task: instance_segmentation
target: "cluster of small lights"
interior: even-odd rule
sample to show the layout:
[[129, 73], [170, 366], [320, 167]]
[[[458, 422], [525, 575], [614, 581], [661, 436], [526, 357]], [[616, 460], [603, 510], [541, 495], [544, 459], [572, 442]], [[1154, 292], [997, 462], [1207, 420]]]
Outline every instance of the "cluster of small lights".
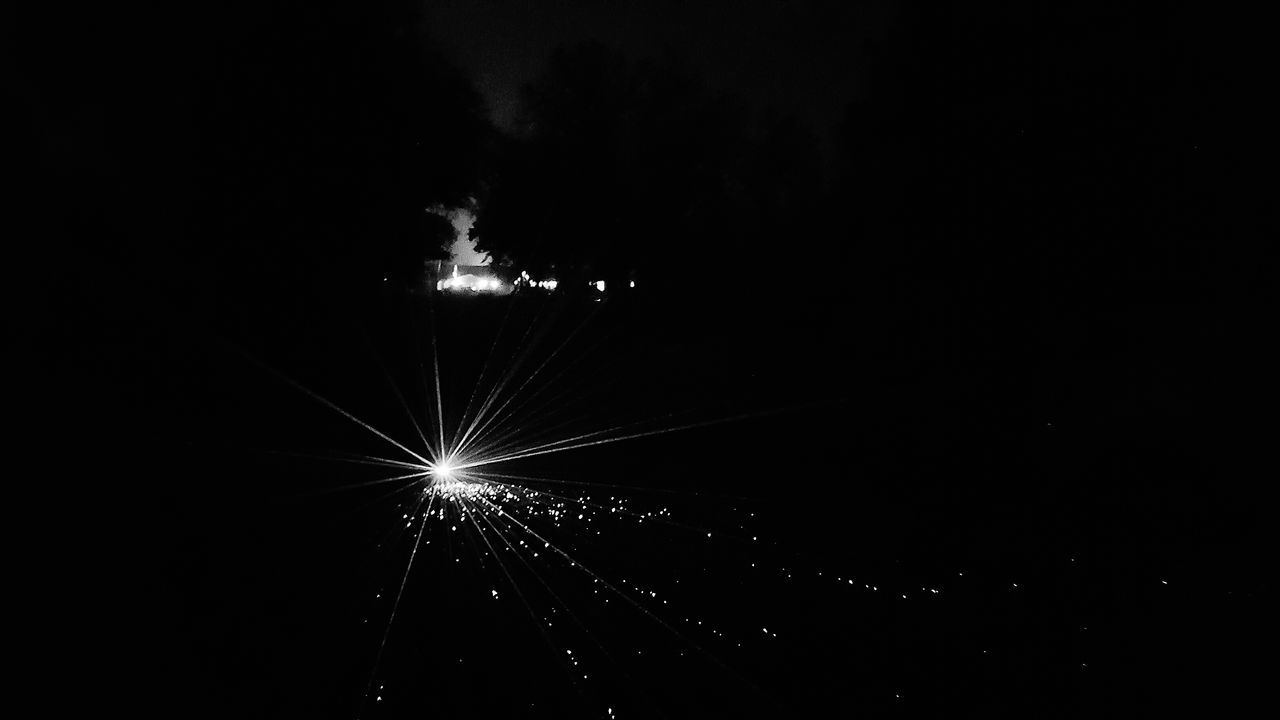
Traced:
[[450, 277], [436, 282], [436, 291], [450, 290], [455, 291], [488, 292], [496, 292], [503, 289], [503, 283], [495, 277], [468, 275], [459, 275], [458, 266], [454, 264]]
[[555, 278], [549, 279], [536, 280], [532, 278], [527, 271], [522, 271], [520, 275], [514, 282], [515, 286], [520, 287], [525, 287], [536, 288], [550, 291], [554, 291], [558, 287], [558, 282]]
[[437, 290], [460, 290], [483, 291], [496, 291], [502, 289], [503, 284], [498, 278], [486, 278], [482, 277], [470, 282], [457, 278], [452, 278], [441, 281], [437, 281]]

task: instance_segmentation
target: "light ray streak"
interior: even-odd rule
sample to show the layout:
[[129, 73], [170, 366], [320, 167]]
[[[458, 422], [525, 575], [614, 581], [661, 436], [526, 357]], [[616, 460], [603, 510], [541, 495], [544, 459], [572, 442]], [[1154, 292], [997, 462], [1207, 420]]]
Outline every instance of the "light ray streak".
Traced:
[[[565, 600], [560, 596], [542, 576], [532, 562], [529, 555], [532, 551], [527, 547], [522, 550], [519, 546], [513, 545], [503, 532], [494, 523], [490, 516], [495, 515], [501, 520], [511, 513], [500, 510], [496, 513], [483, 513], [479, 515], [498, 535], [530, 572], [555, 602], [586, 637], [590, 639], [603, 656], [631, 683], [622, 685], [625, 690], [632, 690], [634, 699], [643, 699], [664, 717], [668, 717], [667, 713], [662, 711], [657, 700], [639, 687], [623, 665], [609, 653], [606, 647]], [[576, 683], [576, 676], [569, 672], [571, 680]]]
[[[532, 423], [546, 409], [560, 402], [570, 393], [566, 390], [560, 391], [525, 415], [521, 415], [520, 411], [542, 393], [552, 387], [576, 365], [598, 347], [597, 342], [571, 361], [546, 383], [538, 387], [517, 406], [508, 412], [495, 412], [486, 419], [486, 425], [499, 417], [498, 423], [490, 429], [490, 435], [499, 427], [521, 417], [525, 422]], [[494, 438], [492, 442], [469, 446], [470, 454], [489, 454], [517, 436], [520, 428], [516, 428], [514, 433]], [[540, 372], [557, 355], [570, 345], [570, 341], [600, 312], [599, 307], [580, 322], [571, 334], [535, 372]], [[532, 378], [530, 378], [508, 399], [508, 403], [519, 395]], [[549, 430], [541, 430], [530, 438], [548, 434]], [[479, 439], [478, 434], [470, 439], [473, 445]], [[565, 426], [570, 423], [562, 423], [559, 427]]]
[[575, 423], [576, 419], [572, 419], [546, 426], [538, 427], [532, 418], [527, 423], [536, 426], [532, 429], [526, 432], [523, 427], [516, 427], [503, 435], [490, 438], [487, 442], [477, 447], [471, 448], [466, 454], [473, 457], [491, 457], [518, 452], [533, 445], [540, 445], [546, 442], [545, 438], [549, 436], [555, 436], [558, 432], [570, 427]]
[[458, 469], [512, 459], [517, 459], [518, 454], [521, 458], [533, 456], [525, 454], [589, 439], [610, 433], [645, 424], [645, 421], [611, 427], [578, 435], [572, 437], [539, 444], [529, 447], [514, 449], [496, 457], [488, 456], [479, 461], [473, 461], [472, 465], [459, 466]]
[[[594, 318], [598, 312], [598, 309], [588, 314], [538, 367], [524, 381], [506, 401], [485, 420], [485, 424], [475, 431], [478, 437], [485, 427], [499, 417], [505, 419], [513, 413], [503, 413], [506, 407], [548, 366], [568, 347], [577, 336]], [[538, 393], [534, 392], [522, 405]], [[576, 364], [577, 360], [569, 365]], [[563, 372], [555, 377], [560, 377]], [[472, 437], [473, 442], [477, 437]], [[539, 391], [547, 387], [543, 386]]]
[[362, 511], [374, 506], [410, 489], [417, 487], [417, 483], [408, 483], [403, 486], [396, 488], [393, 490], [358, 506], [355, 510]]
[[[761, 698], [778, 707], [757, 685], [733, 670], [712, 653], [686, 636], [649, 609], [580, 562], [556, 545], [540, 535], [508, 512], [508, 518], [536, 539], [544, 543], [545, 547], [550, 548], [564, 559], [623, 600], [709, 660], [723, 671], [742, 682]], [[492, 507], [496, 507], [486, 497], [478, 496], [480, 500]]]
[[[532, 351], [532, 347], [525, 344], [537, 324], [537, 320], [541, 315], [546, 306], [545, 302], [533, 320], [526, 326], [525, 333], [516, 344], [516, 350], [512, 355], [504, 371], [490, 388], [484, 400], [461, 438], [457, 442], [452, 450], [455, 454], [460, 452], [469, 434], [497, 397], [514, 376], [516, 371]], [[495, 349], [499, 338], [495, 337]]]
[[[521, 424], [499, 435], [491, 433], [484, 442], [473, 445], [466, 454], [470, 456], [492, 456], [520, 451], [521, 447], [527, 447], [531, 444], [542, 444], [546, 436], [553, 436], [570, 427], [576, 422], [578, 418], [572, 418], [551, 424], [545, 424], [539, 421], [552, 419], [564, 410], [569, 402], [561, 402], [560, 406], [539, 416], [531, 415], [520, 420]], [[562, 401], [568, 392], [553, 397], [552, 401]], [[526, 430], [527, 426], [533, 429]]]
[[[565, 438], [562, 434], [580, 420], [577, 416], [552, 422], [584, 399], [583, 395], [569, 390], [563, 390], [552, 395], [534, 411], [524, 415], [503, 419], [502, 424], [519, 423], [500, 433], [496, 432], [499, 425], [492, 427], [483, 441], [473, 444], [466, 454], [472, 456], [492, 456], [524, 451], [534, 445], [561, 443], [583, 438]], [[594, 436], [640, 426], [654, 420], [627, 423], [595, 431]], [[547, 441], [546, 437], [554, 437], [558, 434], [562, 435], [559, 439]]]
[[427, 474], [423, 472], [417, 472], [409, 474], [357, 483], [342, 485], [309, 492], [301, 494], [304, 496], [311, 496], [320, 495], [344, 491], [368, 488], [373, 486], [403, 480], [427, 478]]
[[[573, 369], [600, 346], [598, 341], [567, 363], [553, 376], [527, 396], [516, 406], [509, 411], [503, 414], [503, 421], [515, 417], [522, 417], [519, 412], [541, 394], [550, 388], [555, 386], [569, 371]], [[538, 406], [537, 412], [546, 407], [547, 403]]]
[[[462, 522], [462, 530], [469, 541], [468, 546], [474, 552], [481, 571], [486, 574], [489, 570], [490, 563], [486, 561], [486, 553], [475, 543], [471, 528], [467, 526], [466, 522]], [[464, 521], [470, 521], [467, 504], [464, 499], [460, 498], [458, 504], [460, 518]], [[491, 547], [490, 553], [493, 552]]]
[[[695, 649], [714, 659], [710, 654], [699, 645], [686, 637], [657, 615], [630, 596], [584, 565], [559, 547], [540, 535], [517, 518], [508, 513], [507, 517], [529, 534], [559, 555], [569, 563], [583, 572], [634, 607], [639, 611], [672, 633]], [[496, 509], [496, 505], [482, 496], [478, 496], [481, 501]]]
[[[430, 514], [434, 496], [427, 498], [427, 508], [420, 520], [420, 526], [393, 603], [391, 612], [380, 642], [361, 704], [361, 712], [364, 708], [376, 678], [379, 665], [389, 637], [390, 631], [406, 586], [427, 522], [427, 518]], [[422, 508], [421, 498], [414, 510], [413, 516], [417, 516], [418, 511]]]
[[538, 616], [511, 574], [479, 524], [472, 516], [468, 504], [464, 501], [460, 505], [461, 510], [476, 528], [482, 539], [489, 548], [502, 571], [514, 591], [520, 599], [554, 653], [558, 649], [550, 634], [549, 630]]
[[[501, 414], [502, 410], [527, 387], [530, 382], [541, 373], [543, 369], [557, 357], [560, 353], [594, 317], [597, 311], [592, 310], [579, 324], [542, 363], [498, 409], [486, 419], [486, 424]], [[455, 451], [461, 453], [467, 445], [468, 436], [476, 424], [474, 420], [472, 426], [468, 428], [468, 432], [462, 437]], [[489, 405], [488, 399], [485, 406], [476, 416], [475, 420], [479, 420], [484, 411]], [[496, 399], [496, 393], [490, 393], [490, 399]], [[508, 373], [507, 378], [511, 378], [511, 373]]]
[[426, 464], [431, 464], [429, 460], [388, 436], [331, 401], [292, 379], [271, 369], [270, 371], [297, 389], [333, 410], [387, 442]]
[[391, 387], [394, 394], [402, 407], [408, 416], [423, 445], [434, 458], [438, 458], [439, 454], [435, 452], [412, 411], [408, 405], [399, 388], [392, 378], [390, 374], [383, 365], [379, 363], [387, 380]]
[[580, 442], [628, 427], [645, 424], [641, 422], [583, 434], [575, 437], [549, 443], [493, 458], [484, 458], [457, 465], [455, 469], [460, 470], [565, 451], [660, 435], [668, 433], [765, 417], [788, 411], [790, 409], [776, 409], [689, 423], [647, 431], [632, 433], [616, 437]]
[[457, 433], [466, 422], [471, 408], [482, 386], [483, 382], [496, 350], [503, 331], [514, 307], [514, 299], [509, 304], [495, 334], [493, 342], [487, 355], [467, 403], [459, 420], [458, 426], [455, 430], [449, 446], [457, 446]]
[[[496, 433], [498, 429], [521, 417], [530, 422], [536, 418], [547, 408], [555, 404], [569, 393], [565, 391], [558, 393], [532, 410], [526, 415], [521, 415], [522, 411], [535, 399], [558, 382], [574, 367], [597, 348], [593, 346], [569, 363], [547, 382], [539, 386], [530, 394], [508, 412], [502, 413], [496, 424], [489, 429], [487, 434]], [[477, 433], [477, 437], [472, 440], [477, 444], [476, 450], [484, 448], [486, 444], [479, 443], [481, 433]], [[499, 435], [499, 441], [504, 436]]]
[[[480, 513], [479, 517], [494, 530], [495, 534], [503, 541], [516, 557], [529, 571], [538, 582], [561, 608], [586, 637], [590, 638], [603, 655], [617, 668], [622, 672], [627, 679], [631, 679], [629, 674], [608, 652], [604, 645], [590, 630], [579, 616], [572, 609], [554, 590], [550, 585], [541, 575], [526, 555], [531, 551], [526, 548], [523, 552], [496, 526], [490, 517], [490, 513]], [[572, 681], [577, 685], [577, 677], [572, 673], [567, 673]], [[497, 516], [502, 519], [504, 513], [498, 511]]]
[[[534, 576], [563, 607], [563, 603], [550, 589], [534, 569], [523, 557], [519, 551], [503, 533], [490, 522], [486, 513], [473, 513], [468, 503], [464, 501], [460, 506], [490, 550], [513, 590], [519, 598], [537, 627], [572, 684], [581, 692], [578, 678], [563, 665], [563, 660], [558, 652], [559, 648], [551, 634], [549, 626], [540, 618], [501, 558], [497, 550], [489, 540], [487, 535], [473, 515], [479, 515], [509, 549], [531, 572]], [[565, 606], [566, 611], [576, 624], [589, 634], [578, 618]]]
[[660, 435], [679, 431], [720, 424], [744, 418], [726, 418], [698, 422], [648, 431], [633, 433], [617, 437], [581, 442], [576, 442], [617, 430], [617, 428], [583, 434], [576, 437], [550, 443], [494, 458], [486, 458], [455, 466], [459, 470], [522, 459], [571, 450]]
[[268, 449], [261, 452], [286, 456], [329, 461], [368, 465], [401, 469], [421, 468], [422, 466], [418, 464], [371, 456], [354, 454], [348, 457], [294, 451], [274, 450]]
[[[431, 327], [432, 349], [437, 415], [437, 424], [439, 432], [439, 447], [440, 459], [447, 459], [444, 430], [445, 424], [441, 386], [441, 376], [439, 367], [438, 336], [435, 316], [434, 299], [429, 301], [429, 308]], [[430, 408], [430, 402], [427, 407]]]

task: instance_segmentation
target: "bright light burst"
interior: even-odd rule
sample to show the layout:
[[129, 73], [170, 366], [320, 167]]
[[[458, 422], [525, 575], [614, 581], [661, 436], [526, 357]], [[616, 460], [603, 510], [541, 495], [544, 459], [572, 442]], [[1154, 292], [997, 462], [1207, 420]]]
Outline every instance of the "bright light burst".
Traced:
[[[550, 362], [567, 346], [568, 338], [534, 370], [522, 373], [518, 362], [507, 367], [486, 385], [484, 368], [458, 421], [446, 423], [438, 357], [433, 341], [431, 372], [423, 371], [427, 398], [416, 412], [397, 390], [397, 395], [417, 434], [414, 440], [398, 440], [327, 399], [290, 380], [292, 384], [384, 442], [395, 457], [359, 456], [352, 461], [382, 467], [395, 473], [375, 483], [399, 483], [396, 492], [410, 495], [402, 520], [413, 541], [381, 638], [361, 705], [383, 700], [382, 685], [374, 692], [379, 666], [419, 550], [430, 541], [427, 531], [432, 525], [451, 535], [464, 529], [481, 557], [491, 558], [499, 573], [497, 584], [512, 591], [553, 646], [550, 616], [534, 609], [512, 572], [517, 566], [530, 573], [568, 617], [575, 615], [541, 574], [554, 566], [580, 574], [601, 601], [618, 600], [673, 634], [685, 647], [706, 654], [687, 632], [741, 647], [754, 638], [777, 638], [776, 632], [740, 628], [730, 631], [676, 609], [657, 590], [622, 578], [611, 579], [579, 560], [559, 535], [568, 528], [597, 537], [605, 520], [638, 528], [658, 523], [690, 532], [689, 538], [727, 540], [751, 546], [759, 539], [745, 532], [725, 533], [677, 521], [667, 507], [639, 508], [627, 496], [627, 491], [646, 488], [551, 479], [527, 474], [523, 460], [775, 413], [763, 412], [678, 424], [632, 423], [555, 438], [554, 429], [525, 421], [556, 400], [542, 397], [550, 384], [542, 377]], [[567, 668], [575, 682], [588, 679], [579, 658], [566, 648]], [[853, 586], [854, 580], [837, 576], [838, 584]], [[792, 579], [791, 569], [780, 568], [782, 579]], [[499, 599], [499, 586], [490, 590], [493, 599]]]
[[[573, 548], [555, 535], [570, 527], [598, 536], [601, 520], [622, 521], [640, 526], [657, 523], [684, 527], [693, 537], [710, 536], [705, 528], [677, 524], [667, 508], [635, 509], [625, 495], [625, 486], [559, 480], [529, 475], [518, 461], [740, 419], [734, 417], [658, 427], [641, 422], [557, 437], [545, 427], [525, 421], [556, 400], [541, 397], [550, 385], [543, 376], [552, 360], [564, 349], [572, 335], [535, 369], [521, 374], [517, 363], [507, 367], [486, 385], [484, 368], [458, 421], [447, 423], [438, 358], [433, 341], [431, 370], [423, 373], [428, 400], [415, 411], [397, 389], [396, 393], [417, 434], [415, 440], [398, 439], [294, 381], [290, 383], [381, 440], [394, 453], [389, 457], [362, 455], [352, 461], [387, 468], [395, 473], [374, 483], [399, 483], [396, 493], [410, 493], [402, 519], [412, 538], [411, 550], [392, 603], [361, 705], [384, 700], [384, 686], [375, 686], [379, 665], [421, 546], [430, 543], [428, 530], [433, 524], [450, 534], [466, 529], [480, 556], [492, 559], [500, 573], [498, 582], [513, 591], [550, 642], [551, 617], [534, 609], [512, 572], [518, 566], [530, 572], [560, 607], [549, 612], [575, 615], [541, 573], [560, 567], [580, 574], [603, 603], [615, 598], [674, 634], [688, 648], [701, 649], [660, 615], [669, 603], [654, 590], [620, 579], [611, 581], [575, 557]], [[566, 648], [567, 668], [575, 682], [588, 679], [580, 659]], [[683, 617], [685, 624], [701, 626], [703, 621]], [[491, 597], [498, 600], [500, 587], [492, 588]], [[607, 497], [592, 496], [592, 492], [607, 491]]]
[[454, 482], [454, 468], [451, 462], [447, 461], [434, 463], [427, 468], [431, 476], [436, 483]]

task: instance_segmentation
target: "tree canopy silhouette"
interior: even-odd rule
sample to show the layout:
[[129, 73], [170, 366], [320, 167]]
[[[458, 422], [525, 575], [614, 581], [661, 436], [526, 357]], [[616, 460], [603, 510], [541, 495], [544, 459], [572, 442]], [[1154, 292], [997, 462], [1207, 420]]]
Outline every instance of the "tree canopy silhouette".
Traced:
[[524, 91], [518, 129], [505, 142], [491, 186], [483, 201], [475, 229], [480, 249], [539, 270], [558, 264], [561, 273], [589, 268], [595, 277], [621, 279], [631, 272], [646, 276], [648, 284], [676, 278], [678, 266], [719, 266], [726, 274], [779, 252], [805, 233], [797, 229], [821, 182], [816, 144], [806, 130], [783, 117], [763, 125], [731, 98], [716, 96], [678, 65], [664, 61], [633, 62], [598, 44], [559, 47], [552, 55], [546, 73]]

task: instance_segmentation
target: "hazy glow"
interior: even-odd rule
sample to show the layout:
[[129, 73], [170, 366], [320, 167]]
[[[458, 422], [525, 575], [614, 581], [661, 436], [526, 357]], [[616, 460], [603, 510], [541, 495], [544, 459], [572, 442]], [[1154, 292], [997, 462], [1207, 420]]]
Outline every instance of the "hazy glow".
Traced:
[[488, 291], [493, 292], [502, 291], [503, 285], [499, 279], [492, 277], [483, 277], [468, 273], [459, 274], [457, 266], [454, 266], [451, 277], [437, 283], [437, 289], [443, 289], [463, 291], [482, 292]]

